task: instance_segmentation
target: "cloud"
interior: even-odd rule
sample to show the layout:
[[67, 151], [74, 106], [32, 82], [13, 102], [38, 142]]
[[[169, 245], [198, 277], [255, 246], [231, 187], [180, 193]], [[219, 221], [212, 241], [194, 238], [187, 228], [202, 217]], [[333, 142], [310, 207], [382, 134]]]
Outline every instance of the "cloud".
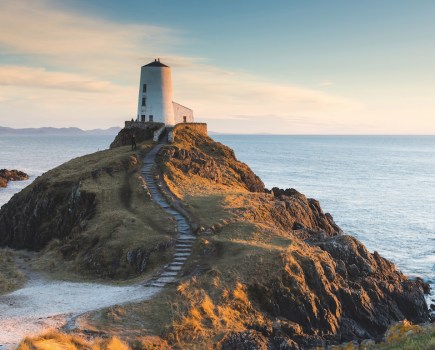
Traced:
[[203, 118], [223, 116], [246, 115], [255, 116], [274, 115], [284, 117], [291, 115], [302, 115], [306, 117], [312, 115], [328, 117], [332, 113], [342, 114], [362, 109], [362, 104], [356, 101], [320, 91], [296, 86], [275, 83], [254, 75], [241, 72], [225, 70], [203, 64], [196, 64], [191, 67], [187, 67], [173, 72], [176, 98], [185, 103], [195, 107], [195, 111], [199, 113]]
[[131, 66], [133, 62], [137, 64], [142, 59], [152, 59], [143, 54], [153, 52], [164, 53], [164, 48], [174, 44], [180, 40], [169, 28], [152, 25], [118, 23], [57, 8], [55, 2], [44, 0], [35, 1], [31, 0], [2, 2], [2, 9], [0, 13], [0, 46], [3, 54], [30, 55], [38, 62], [61, 67], [66, 70], [79, 70], [111, 76], [114, 69], [116, 72], [125, 71], [122, 67]]
[[323, 80], [325, 81], [321, 81], [318, 85], [318, 86], [323, 87], [327, 87], [333, 85], [333, 82], [332, 82], [328, 80]]
[[110, 82], [108, 81], [104, 81], [82, 75], [62, 72], [52, 72], [48, 71], [44, 68], [37, 68], [22, 66], [0, 66], [0, 85], [7, 86], [35, 87], [42, 88], [67, 90], [83, 92], [99, 92], [116, 91], [118, 87]]
[[0, 51], [4, 55], [14, 55], [23, 61], [21, 65], [0, 64], [0, 82], [3, 102], [0, 108], [0, 123], [12, 125], [18, 121], [36, 126], [52, 124], [73, 125], [88, 128], [119, 125], [136, 114], [138, 81], [140, 66], [158, 56], [173, 68], [174, 96], [175, 100], [194, 109], [196, 116], [205, 121], [222, 120], [214, 130], [245, 129], [243, 122], [253, 130], [262, 130], [265, 120], [271, 121], [267, 127], [279, 132], [297, 130], [296, 124], [305, 125], [325, 124], [325, 120], [334, 122], [344, 115], [361, 109], [361, 104], [353, 100], [316, 90], [287, 84], [279, 84], [257, 75], [208, 65], [205, 57], [190, 57], [177, 54], [176, 49], [183, 39], [169, 28], [145, 24], [125, 24], [60, 9], [52, 1], [44, 0], [36, 1], [24, 0], [13, 2], [4, 2], [0, 14]]

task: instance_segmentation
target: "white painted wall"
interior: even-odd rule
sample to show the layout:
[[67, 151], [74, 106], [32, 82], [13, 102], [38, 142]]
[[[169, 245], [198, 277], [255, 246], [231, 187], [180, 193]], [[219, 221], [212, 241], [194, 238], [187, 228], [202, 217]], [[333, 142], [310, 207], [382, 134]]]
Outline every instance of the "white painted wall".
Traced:
[[193, 110], [190, 109], [175, 102], [173, 102], [173, 106], [175, 123], [176, 124], [185, 122], [183, 117], [186, 116], [186, 122], [190, 123], [194, 121]]
[[[165, 123], [167, 125], [171, 126], [175, 125], [174, 113], [172, 99], [172, 86], [171, 71], [170, 67], [143, 66], [141, 69], [141, 74], [139, 90], [137, 121], [141, 121], [141, 116], [145, 115], [145, 121], [149, 122], [149, 116], [153, 114], [153, 121]], [[146, 105], [142, 107], [142, 98], [146, 97]], [[143, 84], [147, 84], [147, 90], [143, 93]]]

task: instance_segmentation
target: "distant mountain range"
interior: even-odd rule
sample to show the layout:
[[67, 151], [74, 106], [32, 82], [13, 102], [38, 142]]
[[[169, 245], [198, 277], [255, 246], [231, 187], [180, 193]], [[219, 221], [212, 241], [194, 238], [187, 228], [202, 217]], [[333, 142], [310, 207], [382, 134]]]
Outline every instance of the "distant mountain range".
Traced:
[[119, 127], [113, 127], [106, 129], [101, 129], [83, 130], [79, 128], [74, 127], [60, 128], [49, 127], [33, 128], [27, 128], [17, 129], [6, 127], [0, 127], [0, 135], [115, 135], [122, 129]]

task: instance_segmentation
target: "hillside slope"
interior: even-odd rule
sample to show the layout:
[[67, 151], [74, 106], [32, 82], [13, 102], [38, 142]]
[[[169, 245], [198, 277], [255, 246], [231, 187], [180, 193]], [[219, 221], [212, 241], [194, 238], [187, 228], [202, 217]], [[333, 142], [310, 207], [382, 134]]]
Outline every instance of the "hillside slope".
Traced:
[[[318, 202], [303, 195], [292, 189], [284, 191], [275, 188], [271, 193], [264, 193], [259, 179], [238, 162], [229, 148], [208, 138], [200, 137], [187, 129], [177, 135], [175, 144], [167, 147], [161, 158], [161, 168], [166, 183], [185, 203], [204, 230], [200, 235], [201, 239], [190, 273], [178, 291], [182, 312], [172, 328], [174, 339], [186, 342], [210, 339], [229, 349], [248, 341], [284, 349], [281, 344], [297, 344], [309, 347], [357, 339], [380, 339], [391, 323], [405, 319], [418, 323], [428, 320], [427, 306], [424, 298], [422, 281], [410, 281], [389, 262], [376, 252], [372, 254], [357, 239], [343, 234], [330, 215], [323, 213]], [[200, 265], [204, 273], [194, 273]]]
[[[174, 223], [153, 203], [144, 189], [142, 181], [139, 175], [140, 159], [129, 145], [92, 154], [74, 159], [38, 177], [34, 182], [12, 198], [0, 211], [0, 246], [39, 251], [31, 263], [38, 270], [54, 274], [61, 278], [94, 280], [99, 279], [113, 280], [131, 278], [150, 271], [170, 257], [172, 246], [175, 240]], [[137, 154], [144, 154], [153, 146], [145, 141]]]
[[[169, 287], [158, 297], [150, 301], [115, 307], [86, 315], [77, 323], [86, 334], [116, 335], [140, 348], [140, 344], [151, 336], [161, 348], [206, 349], [297, 349], [336, 344], [351, 340], [380, 339], [392, 323], [405, 319], [415, 323], [426, 322], [429, 316], [423, 293], [424, 283], [410, 280], [376, 252], [371, 253], [355, 238], [343, 234], [330, 215], [323, 212], [318, 202], [292, 189], [267, 191], [260, 179], [244, 164], [238, 161], [231, 149], [186, 127], [177, 131], [174, 143], [164, 147], [158, 157], [158, 171], [161, 184], [171, 190], [178, 205], [183, 206], [198, 237], [191, 255], [182, 271], [180, 283]], [[59, 265], [77, 273], [82, 271], [90, 277], [126, 278], [139, 274], [137, 262], [131, 263], [128, 258], [130, 251], [149, 252], [150, 247], [163, 247], [161, 252], [170, 252], [173, 225], [151, 201], [147, 200], [136, 177], [141, 157], [152, 145], [145, 141], [137, 158], [124, 146], [74, 160], [44, 175], [10, 201], [0, 212], [0, 244], [42, 250], [36, 265], [47, 269], [47, 261], [59, 260]], [[155, 266], [166, 264], [165, 254], [150, 252]]]

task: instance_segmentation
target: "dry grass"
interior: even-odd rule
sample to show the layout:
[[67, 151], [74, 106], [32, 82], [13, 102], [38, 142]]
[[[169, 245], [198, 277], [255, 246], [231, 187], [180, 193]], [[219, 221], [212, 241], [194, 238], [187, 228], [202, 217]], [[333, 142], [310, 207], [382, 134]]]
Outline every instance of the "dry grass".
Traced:
[[[133, 252], [139, 251], [148, 255], [145, 271], [149, 273], [170, 259], [171, 251], [165, 248], [175, 235], [175, 222], [150, 199], [139, 172], [142, 161], [127, 145], [74, 159], [50, 171], [46, 178], [48, 183], [56, 183], [80, 181], [80, 190], [96, 194], [96, 214], [87, 224], [86, 229], [62, 240], [52, 240], [33, 262], [32, 267], [36, 269], [50, 274], [56, 278], [72, 280], [90, 280], [94, 281], [131, 279], [141, 274], [141, 263], [128, 261], [127, 256]], [[143, 154], [152, 147], [147, 142], [138, 146]]]
[[80, 318], [78, 322], [80, 329], [83, 329], [118, 337], [132, 343], [144, 337], [154, 337], [155, 339], [165, 333], [172, 317], [171, 304], [173, 297], [171, 290], [166, 289], [151, 299], [151, 300], [103, 309], [93, 313], [89, 313], [85, 318]]
[[10, 292], [19, 288], [23, 285], [25, 281], [25, 277], [20, 271], [17, 267], [15, 261], [16, 253], [9, 249], [0, 249], [0, 294], [4, 294]]
[[426, 326], [413, 325], [406, 321], [397, 324], [390, 328], [385, 337], [386, 337], [385, 342], [377, 345], [372, 349], [381, 350], [430, 350], [435, 349], [435, 325], [433, 324]]
[[191, 279], [179, 285], [177, 289], [177, 300], [173, 305], [174, 315], [175, 321], [173, 322], [169, 336], [170, 341], [176, 344], [176, 346], [182, 348], [197, 349], [212, 348], [228, 331], [241, 331], [246, 330], [251, 321], [262, 322], [262, 317], [255, 312], [248, 298], [245, 286], [240, 283], [236, 283], [231, 291], [224, 288], [217, 288], [212, 291], [213, 295], [209, 294], [204, 288], [203, 280]]
[[118, 338], [114, 337], [107, 339], [96, 338], [90, 341], [80, 336], [61, 333], [53, 330], [50, 330], [40, 336], [32, 337], [27, 337], [18, 347], [19, 350], [130, 350], [129, 345]]

